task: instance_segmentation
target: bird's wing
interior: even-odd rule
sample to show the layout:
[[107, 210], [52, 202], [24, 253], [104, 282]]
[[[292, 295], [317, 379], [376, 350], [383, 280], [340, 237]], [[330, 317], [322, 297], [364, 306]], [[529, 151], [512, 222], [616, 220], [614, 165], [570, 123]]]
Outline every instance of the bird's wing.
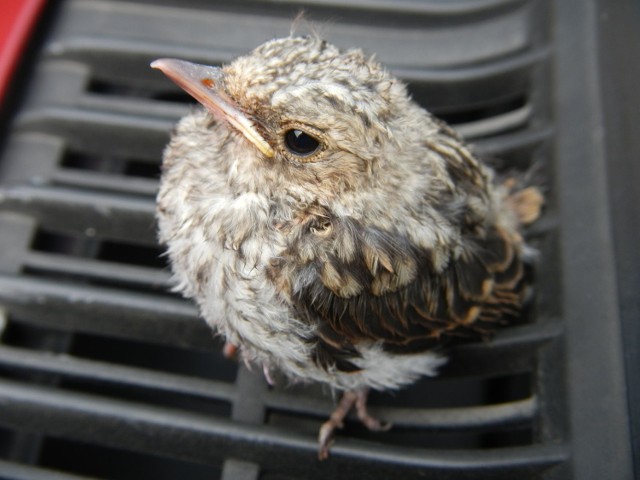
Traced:
[[[350, 218], [332, 218], [321, 227], [303, 226], [308, 235], [297, 235], [297, 239], [271, 267], [270, 274], [276, 285], [285, 290], [301, 317], [318, 325], [319, 341], [317, 351], [318, 362], [346, 371], [356, 368], [349, 360], [357, 355], [356, 346], [362, 342], [381, 341], [386, 349], [407, 353], [428, 349], [454, 339], [483, 336], [495, 328], [506, 314], [516, 314], [522, 302], [523, 265], [510, 236], [498, 227], [485, 228], [481, 233], [466, 236], [466, 246], [460, 254], [438, 270], [434, 265], [432, 252], [416, 247], [403, 235], [365, 226]], [[322, 231], [329, 224], [330, 232]]]

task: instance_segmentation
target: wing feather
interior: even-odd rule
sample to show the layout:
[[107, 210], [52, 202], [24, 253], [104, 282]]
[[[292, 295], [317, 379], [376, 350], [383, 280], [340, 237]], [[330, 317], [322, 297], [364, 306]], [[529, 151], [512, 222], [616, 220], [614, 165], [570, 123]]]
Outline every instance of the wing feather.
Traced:
[[[335, 218], [325, 212], [322, 216], [324, 222], [330, 221], [332, 231], [319, 236], [311, 230], [298, 235], [298, 241], [292, 243], [279, 261], [273, 264], [269, 273], [275, 284], [287, 288], [286, 293], [303, 318], [318, 325], [316, 361], [325, 367], [330, 366], [343, 371], [354, 371], [352, 360], [358, 356], [356, 346], [363, 342], [382, 342], [388, 350], [410, 352], [419, 351], [449, 342], [481, 337], [498, 326], [501, 317], [518, 313], [522, 303], [523, 265], [514, 242], [504, 230], [494, 227], [467, 236], [466, 242], [457, 258], [451, 257], [447, 265], [439, 270], [432, 264], [433, 252], [416, 247], [402, 234], [365, 226], [350, 218]], [[314, 244], [313, 255], [303, 245]], [[307, 235], [316, 235], [310, 241]], [[348, 241], [339, 237], [348, 235]]]

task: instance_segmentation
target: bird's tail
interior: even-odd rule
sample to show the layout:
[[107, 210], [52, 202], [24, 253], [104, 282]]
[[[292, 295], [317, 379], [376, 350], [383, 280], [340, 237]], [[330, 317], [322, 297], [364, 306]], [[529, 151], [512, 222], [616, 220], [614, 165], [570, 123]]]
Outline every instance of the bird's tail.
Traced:
[[507, 197], [507, 202], [515, 213], [520, 225], [528, 225], [533, 223], [540, 217], [542, 209], [544, 205], [544, 197], [540, 189], [535, 186], [530, 186], [523, 188], [509, 188], [509, 179], [504, 183], [510, 192]]

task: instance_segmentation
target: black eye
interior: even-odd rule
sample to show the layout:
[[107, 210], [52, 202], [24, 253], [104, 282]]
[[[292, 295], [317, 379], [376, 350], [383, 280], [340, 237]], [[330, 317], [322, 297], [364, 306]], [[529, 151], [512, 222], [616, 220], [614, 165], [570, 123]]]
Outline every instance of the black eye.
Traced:
[[289, 151], [294, 154], [300, 156], [307, 156], [312, 154], [317, 151], [320, 146], [320, 142], [314, 137], [299, 129], [290, 129], [284, 135], [285, 144]]

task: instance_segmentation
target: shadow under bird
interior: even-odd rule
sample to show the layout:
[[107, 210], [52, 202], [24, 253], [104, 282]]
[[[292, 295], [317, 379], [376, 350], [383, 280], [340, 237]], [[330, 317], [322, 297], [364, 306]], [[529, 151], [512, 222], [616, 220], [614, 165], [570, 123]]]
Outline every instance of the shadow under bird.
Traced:
[[194, 299], [207, 323], [227, 340], [225, 350], [263, 368], [268, 380], [275, 369], [294, 381], [321, 382], [344, 393], [335, 411], [319, 432], [319, 458], [326, 459], [333, 434], [353, 407], [366, 427], [377, 431], [390, 427], [366, 412], [368, 390], [393, 390], [416, 381], [421, 375], [434, 376], [446, 359], [446, 345], [485, 336], [519, 312], [525, 297], [524, 265], [531, 253], [520, 234], [521, 226], [538, 218], [543, 198], [535, 187], [519, 187], [515, 180], [497, 181], [492, 170], [480, 162], [452, 129], [411, 100], [404, 84], [360, 50], [342, 50], [314, 36], [274, 39], [220, 69], [175, 59], [160, 59], [151, 63], [204, 106], [181, 119], [164, 154], [162, 178], [157, 203], [160, 241], [167, 246], [177, 290]]

